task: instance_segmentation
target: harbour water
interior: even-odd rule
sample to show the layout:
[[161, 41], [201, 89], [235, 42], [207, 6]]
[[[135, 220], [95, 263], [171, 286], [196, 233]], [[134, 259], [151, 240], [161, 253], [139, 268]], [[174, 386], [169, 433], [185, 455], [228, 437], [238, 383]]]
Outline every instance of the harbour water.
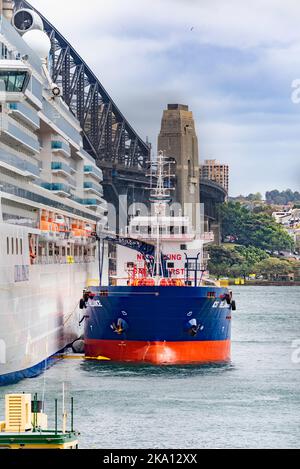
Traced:
[[292, 448], [299, 447], [300, 435], [300, 354], [295, 347], [300, 347], [300, 287], [233, 287], [238, 309], [233, 313], [232, 332], [232, 361], [229, 365], [209, 366], [178, 366], [162, 367], [118, 365], [107, 362], [93, 362], [78, 360], [64, 360], [47, 370], [42, 376], [7, 387], [0, 388], [0, 420], [2, 416], [4, 394], [10, 392], [37, 392], [46, 398], [46, 412], [53, 415], [55, 397], [60, 398], [62, 384], [64, 380], [67, 393], [75, 398], [75, 426], [81, 433], [80, 448]]

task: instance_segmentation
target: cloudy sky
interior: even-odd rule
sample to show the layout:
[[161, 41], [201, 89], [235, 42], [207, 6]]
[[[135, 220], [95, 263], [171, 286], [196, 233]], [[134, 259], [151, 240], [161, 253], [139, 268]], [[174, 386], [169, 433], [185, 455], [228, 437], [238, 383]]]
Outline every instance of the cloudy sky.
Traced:
[[188, 104], [196, 120], [201, 160], [212, 158], [229, 163], [231, 171], [230, 195], [275, 189], [300, 189], [300, 104], [292, 103], [292, 81], [300, 77], [300, 0], [225, 0], [130, 0], [31, 0], [32, 4], [44, 14], [71, 43], [92, 68], [127, 118], [144, 139], [147, 135], [155, 147], [160, 125], [161, 114], [167, 103], [176, 102]]

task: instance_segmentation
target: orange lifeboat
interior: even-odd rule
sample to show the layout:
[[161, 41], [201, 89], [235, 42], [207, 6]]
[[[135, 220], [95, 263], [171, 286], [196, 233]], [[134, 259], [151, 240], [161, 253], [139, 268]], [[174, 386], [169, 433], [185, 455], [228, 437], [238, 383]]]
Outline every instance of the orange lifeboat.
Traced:
[[41, 235], [41, 239], [50, 242], [55, 240], [55, 234], [53, 230], [53, 225], [50, 221], [42, 220], [41, 219], [40, 225]]
[[75, 243], [80, 245], [84, 244], [84, 239], [83, 230], [81, 229], [80, 222], [76, 220], [75, 219], [72, 223], [71, 228], [72, 235]]

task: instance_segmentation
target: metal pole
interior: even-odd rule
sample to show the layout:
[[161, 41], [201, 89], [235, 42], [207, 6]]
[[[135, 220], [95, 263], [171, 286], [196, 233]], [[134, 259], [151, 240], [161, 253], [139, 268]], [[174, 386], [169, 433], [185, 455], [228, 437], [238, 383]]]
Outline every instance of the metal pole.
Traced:
[[55, 435], [57, 435], [58, 422], [57, 421], [58, 416], [57, 413], [58, 412], [57, 405], [57, 399], [55, 399]]
[[75, 431], [74, 430], [74, 417], [73, 419], [74, 411], [74, 399], [75, 398], [71, 397], [71, 432]]
[[99, 268], [99, 279], [100, 287], [102, 284], [103, 269], [104, 257], [104, 244], [105, 242], [103, 238], [102, 242], [100, 238], [98, 241], [98, 250]]
[[196, 264], [195, 279], [195, 286], [197, 286], [198, 276], [197, 277], [198, 267], [198, 262], [200, 254], [199, 252], [196, 259]]
[[34, 396], [33, 407], [33, 432], [35, 432], [37, 427], [37, 394], [36, 392]]

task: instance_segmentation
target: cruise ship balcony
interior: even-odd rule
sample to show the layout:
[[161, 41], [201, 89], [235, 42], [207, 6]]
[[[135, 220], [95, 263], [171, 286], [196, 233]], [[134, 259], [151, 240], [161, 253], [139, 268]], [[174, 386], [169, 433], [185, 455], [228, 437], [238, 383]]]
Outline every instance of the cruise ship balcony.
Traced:
[[0, 148], [0, 166], [23, 176], [35, 179], [40, 177], [40, 169], [38, 165], [25, 160], [18, 157]]
[[21, 102], [17, 103], [9, 103], [9, 109], [12, 115], [15, 117], [19, 120], [30, 126], [33, 130], [35, 130], [39, 129], [40, 125], [40, 120], [37, 113], [25, 104]]
[[[51, 165], [52, 174], [55, 176], [59, 176], [65, 178], [67, 182], [72, 189], [76, 189], [76, 179], [71, 176], [77, 171], [68, 165], [62, 162], [52, 162]], [[61, 181], [53, 181], [58, 183]]]
[[5, 143], [7, 143], [13, 148], [17, 150], [24, 149], [34, 154], [39, 153], [40, 151], [40, 144], [38, 138], [30, 135], [25, 131], [8, 121], [6, 124], [2, 126], [2, 131], [3, 135], [2, 137]]
[[61, 174], [66, 176], [70, 176], [74, 174], [76, 171], [75, 169], [68, 165], [62, 162], [52, 162], [51, 165], [51, 169], [53, 174]]
[[53, 140], [52, 139], [51, 144], [52, 153], [60, 154], [66, 157], [71, 157], [71, 152], [69, 144], [68, 144], [65, 142], [57, 140]]
[[89, 199], [84, 199], [83, 203], [84, 203], [85, 206], [98, 206], [100, 202], [99, 199], [95, 199], [91, 198]]
[[103, 174], [101, 169], [93, 166], [91, 165], [85, 165], [84, 168], [84, 174], [92, 177], [98, 181], [103, 181]]
[[87, 192], [92, 192], [98, 195], [103, 196], [103, 189], [101, 185], [100, 184], [96, 184], [92, 182], [88, 181], [87, 181], [85, 182], [84, 183], [84, 191]]
[[41, 188], [42, 187], [49, 190], [58, 195], [65, 197], [70, 197], [71, 195], [71, 188], [68, 184], [58, 183], [48, 183], [44, 182], [42, 183], [41, 184]]
[[87, 208], [94, 209], [99, 209], [103, 212], [105, 212], [107, 209], [107, 202], [103, 199], [99, 197], [95, 198], [76, 198], [75, 201], [83, 205]]

